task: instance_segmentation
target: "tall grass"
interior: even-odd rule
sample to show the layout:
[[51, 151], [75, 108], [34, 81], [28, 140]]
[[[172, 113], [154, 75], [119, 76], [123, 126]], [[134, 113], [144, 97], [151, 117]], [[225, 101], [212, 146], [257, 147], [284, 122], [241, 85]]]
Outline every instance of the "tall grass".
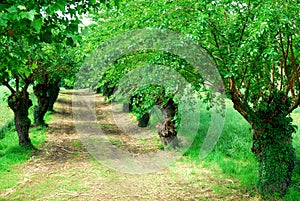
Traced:
[[12, 118], [11, 120], [7, 120], [6, 124], [4, 126], [0, 127], [0, 140], [4, 138], [5, 137], [5, 133], [9, 132], [9, 131], [13, 126], [14, 128], [14, 121]]

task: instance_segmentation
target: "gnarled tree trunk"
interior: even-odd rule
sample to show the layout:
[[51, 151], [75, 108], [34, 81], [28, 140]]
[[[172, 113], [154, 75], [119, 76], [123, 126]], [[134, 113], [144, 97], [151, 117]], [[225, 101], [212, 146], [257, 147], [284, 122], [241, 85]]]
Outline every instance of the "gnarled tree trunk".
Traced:
[[128, 113], [132, 111], [133, 107], [133, 98], [134, 100], [135, 96], [130, 96], [130, 102], [128, 103], [123, 103], [122, 112], [127, 112]]
[[252, 126], [254, 130], [252, 151], [256, 156], [259, 162], [259, 174], [258, 189], [264, 197], [278, 195], [283, 196], [286, 192], [292, 181], [292, 172], [294, 168], [295, 155], [295, 151], [292, 145], [292, 135], [296, 130], [295, 126], [292, 123], [292, 119], [289, 115], [290, 101], [283, 93], [275, 92], [269, 98], [262, 103], [262, 105], [258, 105], [259, 109], [256, 113]]
[[148, 113], [144, 114], [138, 121], [138, 127], [147, 127], [150, 119], [150, 114]]
[[265, 129], [259, 130], [258, 129], [254, 130], [253, 139], [253, 144], [252, 151], [258, 159], [259, 163], [259, 174], [258, 189], [262, 194], [267, 196], [277, 194], [284, 195], [291, 184], [292, 180], [292, 174], [294, 167], [295, 151], [292, 145], [292, 134], [295, 130], [294, 126], [286, 122], [289, 122], [288, 118], [286, 118], [281, 120], [284, 121], [288, 124], [283, 125], [277, 124], [267, 124]]
[[113, 96], [114, 90], [114, 86], [112, 89], [109, 85], [109, 83], [105, 83], [105, 85], [103, 87], [103, 96], [107, 96], [109, 98], [112, 94]]
[[38, 100], [38, 106], [35, 106], [34, 111], [34, 122], [35, 126], [46, 126], [44, 119], [44, 117], [49, 107], [50, 101], [50, 99], [48, 91], [50, 90], [48, 84], [44, 83], [42, 84], [38, 84], [32, 89], [34, 89], [34, 93]]
[[53, 112], [54, 110], [54, 104], [56, 101], [58, 97], [60, 89], [59, 84], [60, 80], [58, 80], [49, 84], [49, 92], [48, 90], [49, 96], [49, 102], [48, 111], [49, 111]]
[[23, 147], [33, 148], [33, 146], [29, 137], [30, 120], [28, 117], [28, 109], [32, 106], [32, 102], [29, 98], [29, 95], [27, 91], [22, 91], [20, 92], [16, 92], [9, 96], [8, 101], [9, 107], [13, 110], [14, 114], [14, 119], [16, 130], [18, 134], [19, 141], [19, 145]]
[[171, 98], [167, 103], [168, 104], [164, 105], [161, 109], [162, 113], [162, 122], [157, 125], [156, 128], [158, 132], [159, 136], [164, 147], [166, 147], [169, 145], [173, 148], [179, 147], [179, 141], [178, 143], [177, 133], [174, 122], [172, 121], [175, 115], [177, 110], [177, 106]]

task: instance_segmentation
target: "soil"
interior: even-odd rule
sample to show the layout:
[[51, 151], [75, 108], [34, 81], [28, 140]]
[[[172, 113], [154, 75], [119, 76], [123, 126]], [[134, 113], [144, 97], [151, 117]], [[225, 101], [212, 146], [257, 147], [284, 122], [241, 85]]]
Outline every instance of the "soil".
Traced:
[[[99, 200], [103, 201], [114, 200], [126, 201], [139, 200], [162, 200], [166, 201], [183, 200], [256, 200], [249, 195], [238, 190], [238, 182], [225, 178], [220, 174], [201, 167], [201, 164], [196, 164], [182, 157], [173, 164], [168, 167], [156, 172], [145, 174], [130, 174], [117, 171], [105, 166], [90, 155], [89, 151], [85, 147], [77, 133], [74, 123], [72, 109], [72, 92], [65, 92], [60, 94], [59, 98], [55, 105], [55, 112], [49, 125], [46, 140], [39, 149], [29, 161], [17, 167], [13, 171], [18, 173], [18, 184], [0, 195], [0, 199], [9, 200]], [[159, 137], [154, 135], [150, 137], [141, 139], [127, 135], [114, 123], [111, 113], [111, 104], [107, 103], [102, 96], [96, 95], [96, 111], [98, 124], [105, 132], [109, 140], [118, 147], [131, 153], [138, 154], [153, 152], [161, 152]]]

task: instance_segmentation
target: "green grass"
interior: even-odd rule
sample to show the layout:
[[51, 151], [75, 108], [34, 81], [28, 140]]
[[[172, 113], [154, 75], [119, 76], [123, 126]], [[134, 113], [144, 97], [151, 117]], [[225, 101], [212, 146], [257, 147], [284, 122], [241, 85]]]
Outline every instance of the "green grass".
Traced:
[[0, 124], [0, 140], [4, 138], [5, 133], [9, 131], [10, 128], [14, 126], [13, 118], [13, 114], [12, 110], [8, 107], [8, 105], [6, 101], [10, 93], [10, 92], [6, 87], [2, 86], [0, 86]]
[[[252, 141], [252, 132], [250, 126], [238, 112], [234, 110], [230, 101], [228, 101], [227, 104], [225, 122], [222, 133], [213, 151], [202, 161], [199, 158], [199, 151], [208, 128], [210, 120], [209, 112], [205, 110], [205, 106], [201, 106], [201, 122], [199, 131], [193, 143], [185, 153], [184, 155], [188, 156], [192, 161], [196, 161], [198, 163], [202, 163], [204, 167], [216, 172], [220, 171], [228, 178], [238, 182], [241, 188], [240, 190], [253, 196], [259, 196], [256, 190], [256, 185], [258, 178], [258, 163], [251, 151]], [[293, 143], [297, 154], [296, 166], [293, 173], [293, 183], [288, 193], [284, 198], [284, 200], [300, 200], [300, 129], [294, 136]], [[293, 112], [292, 116], [294, 120], [294, 124], [300, 126], [300, 109], [298, 109]], [[233, 184], [232, 189], [238, 188]], [[218, 188], [216, 185], [216, 192]]]
[[[10, 94], [8, 89], [6, 87], [2, 86], [0, 86], [0, 119], [0, 128], [1, 128], [10, 122], [13, 118], [13, 113], [6, 102], [7, 99], [9, 95]], [[1, 135], [0, 133], [0, 137], [1, 139]]]
[[[1, 98], [0, 101], [0, 110], [5, 112], [6, 115], [1, 115], [0, 136], [0, 178], [4, 181], [8, 182], [0, 182], [0, 191], [11, 187], [15, 185], [19, 180], [17, 174], [11, 170], [18, 165], [23, 163], [29, 159], [33, 154], [32, 150], [30, 150], [23, 148], [18, 145], [18, 137], [14, 127], [13, 118], [13, 114], [10, 109], [5, 105], [7, 105], [6, 101]], [[46, 137], [46, 128], [37, 127], [30, 130], [30, 138], [34, 146], [38, 148], [41, 143], [45, 141]], [[33, 107], [31, 107], [29, 111], [29, 115], [32, 122], [33, 122]], [[3, 97], [4, 92], [8, 92], [4, 87], [0, 87], [1, 95]], [[35, 97], [31, 94], [30, 96], [34, 103], [36, 103]], [[50, 116], [47, 114], [45, 120], [48, 121], [50, 120]]]
[[0, 140], [4, 138], [5, 137], [5, 133], [9, 132], [9, 131], [13, 126], [14, 128], [14, 122], [12, 118], [11, 120], [7, 121], [5, 125], [1, 127], [0, 128]]
[[300, 200], [300, 108], [298, 108], [292, 113], [293, 123], [298, 126], [298, 129], [296, 133], [294, 134], [293, 139], [293, 145], [295, 149], [296, 153], [296, 157], [295, 168], [293, 174], [293, 182], [288, 194], [286, 195], [284, 200], [288, 201], [289, 200]]
[[[190, 159], [184, 162], [194, 162], [199, 163], [204, 167], [218, 174], [220, 173], [224, 177], [234, 181], [230, 188], [239, 190], [239, 192], [252, 195], [254, 197], [259, 197], [256, 188], [256, 184], [258, 177], [258, 163], [251, 151], [252, 141], [252, 131], [249, 125], [238, 112], [234, 110], [230, 101], [228, 101], [226, 111], [225, 124], [221, 135], [213, 151], [203, 160], [199, 160], [199, 152], [204, 138], [209, 126], [210, 118], [209, 112], [205, 109], [205, 105], [200, 105], [200, 127], [198, 133], [195, 137], [194, 141], [184, 155]], [[0, 142], [0, 177], [7, 182], [0, 182], [0, 191], [14, 186], [19, 180], [17, 173], [12, 170], [13, 168], [29, 159], [32, 155], [31, 151], [19, 147], [16, 132], [12, 128], [6, 127], [5, 136]], [[297, 155], [296, 166], [293, 175], [293, 183], [288, 194], [282, 199], [286, 201], [293, 200], [300, 200], [300, 129], [294, 136], [293, 142]], [[41, 128], [35, 128], [30, 131], [33, 143], [37, 148], [46, 138], [45, 129]], [[292, 116], [294, 120], [294, 124], [300, 126], [300, 108], [293, 112]], [[219, 184], [215, 184], [214, 191], [221, 194], [226, 193], [221, 191]], [[30, 117], [33, 122], [33, 106], [30, 109]], [[77, 189], [79, 187], [70, 185], [67, 190]], [[36, 105], [36, 101], [31, 93], [31, 98]], [[81, 142], [73, 145], [76, 146], [82, 146]], [[2, 108], [4, 103], [0, 101], [0, 108]], [[45, 119], [49, 122], [49, 114]], [[154, 123], [160, 119], [153, 119]], [[115, 144], [119, 144], [119, 141], [114, 141]], [[76, 181], [69, 183], [74, 185]], [[4, 89], [0, 87], [0, 91]]]
[[[9, 182], [0, 182], [0, 191], [11, 187], [15, 185], [17, 181], [19, 181], [14, 172], [10, 171], [19, 164], [21, 164], [28, 160], [33, 154], [32, 150], [20, 147], [18, 144], [18, 137], [16, 131], [12, 129], [6, 133], [4, 138], [0, 142], [0, 178], [4, 181], [3, 179], [6, 178], [8, 179], [4, 179]], [[30, 129], [30, 138], [34, 146], [38, 148], [41, 143], [45, 141], [46, 137], [46, 129], [36, 128]], [[9, 172], [11, 174], [6, 174]]]

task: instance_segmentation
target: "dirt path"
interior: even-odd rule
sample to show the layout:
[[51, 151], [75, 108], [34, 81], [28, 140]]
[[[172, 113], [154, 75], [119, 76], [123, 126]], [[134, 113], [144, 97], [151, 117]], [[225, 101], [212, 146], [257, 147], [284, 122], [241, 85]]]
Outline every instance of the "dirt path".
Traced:
[[[108, 168], [104, 166], [93, 158], [82, 144], [76, 132], [74, 125], [72, 114], [72, 93], [61, 93], [59, 99], [55, 105], [56, 111], [54, 120], [50, 122], [49, 126], [48, 137], [42, 147], [30, 161], [14, 170], [18, 172], [20, 183], [12, 189], [7, 190], [6, 195], [3, 199], [10, 200], [101, 200], [105, 201], [112, 200], [181, 200], [249, 200], [248, 195], [244, 195], [240, 192], [231, 188], [235, 182], [224, 178], [201, 167], [190, 162], [184, 162], [184, 158], [175, 164], [159, 172], [138, 175], [122, 173]], [[158, 150], [157, 148], [159, 141], [151, 139], [145, 149], [144, 147], [145, 143], [137, 143], [139, 140], [133, 140], [121, 133], [117, 126], [115, 126], [109, 113], [110, 107], [101, 96], [97, 96], [97, 117], [99, 124], [119, 142], [119, 146], [133, 151], [133, 152], [140, 153]], [[213, 186], [218, 186], [218, 193], [215, 191]]]

